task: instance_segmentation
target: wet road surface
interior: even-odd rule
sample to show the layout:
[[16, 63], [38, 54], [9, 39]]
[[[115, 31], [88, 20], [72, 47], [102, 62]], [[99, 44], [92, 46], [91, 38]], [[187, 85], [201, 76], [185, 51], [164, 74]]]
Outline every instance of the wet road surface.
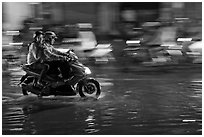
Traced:
[[2, 89], [2, 131], [3, 135], [30, 135], [34, 134], [39, 135], [86, 135], [90, 134], [99, 135], [193, 135], [202, 135], [202, 76], [201, 70], [193, 70], [185, 69], [180, 71], [158, 72], [151, 73], [147, 72], [124, 71], [113, 68], [115, 67], [105, 68], [91, 67], [92, 70], [96, 78], [100, 83], [102, 87], [102, 94], [98, 100], [90, 99], [82, 99], [78, 96], [67, 97], [53, 96], [40, 99], [33, 95], [26, 96], [22, 96], [21, 90], [17, 85], [19, 79], [23, 73], [19, 68], [15, 68], [8, 74], [3, 74]]

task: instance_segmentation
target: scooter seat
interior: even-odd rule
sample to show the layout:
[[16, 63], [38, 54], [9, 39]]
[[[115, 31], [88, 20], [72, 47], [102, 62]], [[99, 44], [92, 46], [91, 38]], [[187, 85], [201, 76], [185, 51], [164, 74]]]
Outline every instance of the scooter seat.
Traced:
[[[25, 64], [20, 67], [24, 68], [22, 69], [28, 72], [32, 75], [32, 74], [36, 75], [40, 75], [40, 70], [35, 69], [34, 70], [30, 64]], [[60, 80], [62, 79], [55, 75], [49, 75], [51, 76], [46, 75], [46, 79], [47, 78], [50, 80], [54, 80], [52, 81], [56, 80]]]

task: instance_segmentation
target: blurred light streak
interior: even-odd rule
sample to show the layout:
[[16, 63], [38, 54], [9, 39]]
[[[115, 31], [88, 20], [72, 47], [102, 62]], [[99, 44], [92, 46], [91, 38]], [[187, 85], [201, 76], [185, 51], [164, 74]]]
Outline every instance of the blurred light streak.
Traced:
[[196, 120], [189, 120], [185, 119], [187, 120], [181, 120], [184, 122], [196, 122]]
[[192, 41], [192, 38], [178, 38], [177, 41]]
[[97, 48], [110, 48], [111, 46], [111, 44], [99, 44], [98, 43]]
[[6, 31], [6, 35], [19, 35], [21, 33], [18, 31]]
[[160, 46], [167, 47], [172, 47], [176, 45], [174, 44], [163, 44]]
[[19, 43], [9, 43], [9, 45], [14, 45], [18, 46], [19, 45], [23, 45], [23, 43], [21, 42]]
[[189, 20], [189, 18], [175, 18], [175, 20]]
[[79, 23], [77, 24], [79, 28], [92, 28], [92, 24], [88, 23]]
[[34, 31], [38, 30], [42, 30], [44, 28], [40, 27], [32, 27], [28, 29], [31, 30], [36, 30]]
[[126, 41], [126, 44], [135, 44], [133, 43], [139, 44], [140, 42], [140, 40], [130, 40]]

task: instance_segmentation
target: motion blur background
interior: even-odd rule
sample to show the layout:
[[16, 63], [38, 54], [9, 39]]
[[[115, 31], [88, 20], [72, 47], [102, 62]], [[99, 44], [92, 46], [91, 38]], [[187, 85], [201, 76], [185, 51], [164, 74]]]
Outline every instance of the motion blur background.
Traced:
[[[94, 61], [99, 60], [103, 62], [117, 61], [121, 61], [121, 59], [126, 62], [131, 60], [135, 63], [143, 63], [143, 65], [148, 62], [154, 63], [179, 62], [197, 62], [201, 63], [201, 44], [199, 43], [202, 39], [202, 2], [136, 2], [110, 2], [108, 3], [98, 2], [18, 2], [3, 2], [2, 15], [3, 23], [2, 21], [3, 51], [3, 57], [15, 58], [19, 58], [19, 54], [18, 56], [12, 53], [18, 52], [13, 48], [8, 47], [15, 47], [24, 46], [32, 41], [33, 32], [37, 30], [52, 30], [58, 35], [58, 39], [55, 44], [59, 48], [74, 48], [82, 60]], [[13, 51], [5, 52], [9, 49], [13, 49], [16, 51]], [[189, 47], [196, 42], [195, 46]]]
[[[72, 48], [76, 50], [81, 60], [92, 61], [99, 60], [103, 62], [119, 61], [139, 63], [143, 62], [143, 65], [148, 62], [154, 63], [179, 62], [197, 62], [201, 63], [201, 47], [201, 43], [197, 43], [202, 40], [202, 2], [136, 2], [110, 2], [106, 3], [100, 2], [16, 2], [3, 2], [2, 15], [3, 23], [2, 21], [3, 51], [3, 59], [10, 58], [19, 58], [19, 54], [15, 55], [16, 51], [13, 47], [24, 46], [32, 41], [33, 32], [37, 30], [52, 30], [58, 35], [58, 39], [55, 44], [59, 48]], [[196, 43], [192, 48], [189, 46]], [[5, 52], [9, 49], [9, 53]], [[14, 49], [15, 51], [11, 51], [10, 49]]]

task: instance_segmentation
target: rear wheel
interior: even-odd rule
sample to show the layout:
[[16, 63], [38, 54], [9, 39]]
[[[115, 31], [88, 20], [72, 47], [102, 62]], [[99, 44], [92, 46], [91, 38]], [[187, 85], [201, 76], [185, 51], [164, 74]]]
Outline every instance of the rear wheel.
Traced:
[[93, 79], [86, 79], [84, 83], [83, 81], [80, 85], [79, 83], [79, 87], [78, 91], [80, 96], [83, 97], [91, 97], [98, 98], [101, 92], [100, 84], [95, 80]]

